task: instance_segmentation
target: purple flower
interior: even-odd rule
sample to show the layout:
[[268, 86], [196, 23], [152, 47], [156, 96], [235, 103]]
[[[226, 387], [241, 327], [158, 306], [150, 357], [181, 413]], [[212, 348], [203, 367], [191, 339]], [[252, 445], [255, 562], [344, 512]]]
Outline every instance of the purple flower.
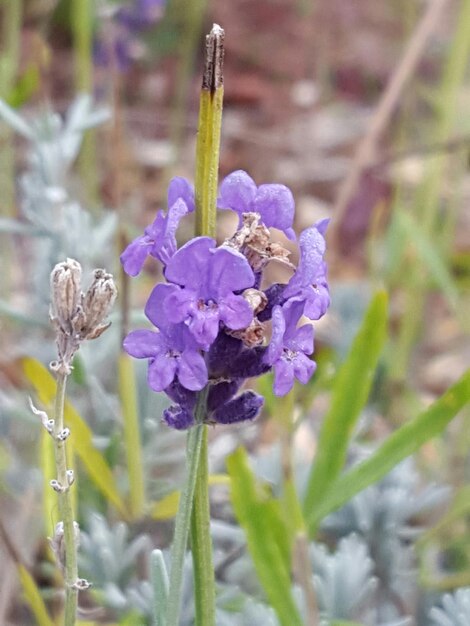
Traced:
[[214, 411], [212, 418], [216, 423], [223, 424], [229, 424], [238, 423], [244, 421], [253, 420], [258, 414], [262, 406], [264, 401], [263, 397], [250, 390], [248, 390], [237, 397], [227, 402]]
[[323, 260], [326, 247], [324, 235], [329, 222], [327, 218], [302, 232], [299, 238], [300, 258], [298, 267], [282, 294], [283, 301], [288, 303], [283, 307], [289, 306], [289, 301], [294, 302], [303, 301], [305, 306], [303, 313], [312, 320], [317, 320], [325, 314], [330, 302], [326, 273], [326, 264]]
[[165, 271], [165, 278], [174, 285], [157, 285], [150, 296], [147, 306], [148, 310], [162, 301], [165, 315], [174, 323], [184, 323], [201, 348], [207, 351], [219, 332], [219, 322], [223, 322], [229, 329], [236, 330], [246, 328], [252, 320], [253, 312], [246, 300], [236, 293], [252, 286], [254, 282], [254, 275], [245, 257], [236, 250], [224, 246], [216, 248], [214, 239], [206, 237], [197, 237], [180, 248], [167, 264]]
[[133, 277], [139, 274], [148, 255], [152, 256], [166, 265], [177, 249], [177, 244], [175, 234], [181, 218], [189, 212], [194, 211], [194, 192], [191, 186], [184, 178], [176, 177], [170, 183], [168, 193], [168, 204], [169, 208], [166, 215], [162, 210], [158, 211], [156, 218], [152, 224], [145, 229], [144, 234], [130, 243], [121, 255], [120, 259], [125, 272]]
[[222, 181], [218, 201], [219, 209], [230, 209], [238, 213], [241, 226], [243, 213], [252, 212], [260, 214], [262, 222], [268, 227], [273, 227], [283, 231], [288, 238], [292, 240], [296, 239], [294, 231], [292, 227], [294, 218], [295, 204], [291, 191], [285, 185], [275, 184], [263, 184], [258, 187], [250, 176], [241, 169], [230, 174]]
[[187, 409], [179, 405], [173, 405], [163, 411], [163, 420], [168, 426], [177, 430], [185, 430], [193, 426], [195, 422], [194, 415]]
[[131, 31], [138, 32], [142, 31], [152, 26], [162, 17], [165, 0], [134, 0], [131, 6], [123, 7], [117, 12], [117, 21], [124, 27]]
[[[130, 333], [125, 339], [123, 345], [127, 353], [136, 358], [149, 358], [148, 377], [148, 384], [155, 391], [161, 391], [168, 387], [174, 380], [176, 375], [183, 388], [193, 391], [201, 390], [207, 383], [208, 379], [207, 368], [204, 359], [198, 350], [197, 345], [185, 324], [176, 324], [170, 323], [162, 309], [162, 301], [149, 301], [146, 307], [146, 314], [149, 319], [157, 328], [157, 332], [149, 330], [137, 330]], [[170, 285], [158, 285], [164, 290], [172, 289]]]
[[307, 356], [313, 353], [313, 327], [309, 324], [297, 328], [297, 324], [302, 314], [303, 302], [296, 302], [286, 309], [279, 306], [274, 307], [272, 315], [272, 338], [265, 355], [265, 361], [274, 368], [274, 395], [282, 396], [288, 393], [292, 388], [296, 377], [301, 383], [306, 384], [316, 369], [316, 364]]

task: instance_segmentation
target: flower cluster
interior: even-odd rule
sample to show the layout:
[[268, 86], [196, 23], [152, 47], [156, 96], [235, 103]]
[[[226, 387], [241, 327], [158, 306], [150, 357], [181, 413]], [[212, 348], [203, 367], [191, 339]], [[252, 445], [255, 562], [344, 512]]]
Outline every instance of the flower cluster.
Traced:
[[[238, 230], [220, 246], [210, 237], [196, 237], [178, 249], [175, 235], [180, 219], [195, 209], [194, 192], [190, 184], [182, 178], [174, 178], [169, 185], [167, 212], [159, 211], [155, 220], [120, 256], [124, 270], [134, 277], [140, 272], [148, 255], [158, 259], [163, 265], [165, 282], [155, 285], [144, 311], [156, 330], [134, 330], [125, 339], [124, 348], [132, 357], [149, 359], [148, 384], [155, 391], [165, 391], [175, 404], [164, 412], [164, 421], [175, 429], [187, 429], [195, 423], [195, 410], [198, 393], [205, 388], [207, 392], [207, 422], [227, 424], [253, 419], [262, 405], [262, 397], [252, 391], [238, 392], [246, 379], [274, 369], [274, 393], [280, 397], [290, 391], [296, 378], [305, 385], [315, 370], [315, 363], [310, 357], [313, 352], [313, 327], [307, 320], [318, 320], [329, 307], [329, 294], [324, 260], [326, 219], [301, 232], [299, 240], [300, 259], [297, 268], [289, 260], [289, 252], [280, 244], [271, 240], [270, 228], [277, 228], [293, 241], [294, 201], [290, 190], [283, 185], [267, 184], [259, 186], [243, 171], [236, 171], [225, 178], [220, 187], [218, 208], [235, 211], [239, 216]], [[264, 285], [264, 269], [273, 260], [292, 268], [292, 276], [286, 284]], [[271, 327], [271, 339], [266, 340]]]
[[94, 45], [94, 56], [97, 64], [106, 67], [115, 63], [120, 71], [124, 72], [129, 69], [132, 60], [141, 55], [141, 47], [135, 37], [155, 26], [162, 17], [165, 9], [166, 0], [133, 0], [111, 11], [113, 19], [110, 25], [110, 37], [96, 38]]

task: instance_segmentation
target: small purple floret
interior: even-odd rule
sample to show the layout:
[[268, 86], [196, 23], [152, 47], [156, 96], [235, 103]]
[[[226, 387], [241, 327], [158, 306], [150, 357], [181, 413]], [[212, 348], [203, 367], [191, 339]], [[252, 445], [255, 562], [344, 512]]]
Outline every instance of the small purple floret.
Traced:
[[232, 424], [244, 421], [253, 420], [258, 414], [262, 406], [264, 401], [263, 397], [250, 390], [243, 393], [239, 396], [222, 405], [214, 412], [212, 417], [215, 422], [221, 424]]
[[219, 193], [218, 204], [219, 209], [230, 209], [238, 213], [241, 226], [243, 213], [256, 212], [261, 216], [261, 221], [268, 227], [273, 227], [283, 231], [288, 238], [292, 240], [296, 239], [293, 227], [295, 207], [294, 199], [291, 192], [286, 186], [279, 184], [263, 184], [258, 187], [250, 176], [242, 170], [238, 170], [227, 176], [222, 182]]
[[192, 187], [184, 178], [176, 177], [170, 183], [168, 193], [168, 204], [169, 208], [167, 212], [160, 210], [152, 224], [145, 229], [144, 235], [137, 238], [127, 246], [120, 258], [125, 272], [132, 277], [139, 274], [148, 255], [160, 260], [165, 266], [177, 250], [176, 232], [181, 218], [188, 213], [194, 210], [194, 192]]
[[148, 375], [148, 385], [155, 391], [162, 391], [172, 383], [176, 375], [182, 385], [187, 389], [194, 391], [202, 389], [206, 385], [208, 378], [207, 369], [203, 357], [198, 351], [184, 325], [174, 325], [157, 332], [146, 330], [136, 330], [132, 332], [125, 338], [123, 346], [127, 353], [136, 358], [149, 358]]
[[191, 412], [179, 405], [173, 405], [163, 411], [163, 420], [168, 426], [177, 430], [185, 430], [193, 426], [195, 422], [193, 414]]
[[323, 258], [326, 248], [326, 244], [324, 236], [329, 220], [325, 219], [302, 232], [299, 238], [300, 256], [299, 266], [282, 293], [283, 301], [304, 302], [304, 313], [309, 319], [316, 320], [324, 315], [330, 303], [330, 299], [326, 273], [327, 269]]
[[[208, 350], [218, 334], [220, 321], [232, 330], [247, 328], [253, 317], [253, 313], [247, 301], [240, 295], [233, 293], [251, 287], [254, 282], [254, 274], [247, 260], [240, 252], [228, 247], [215, 248], [215, 241], [207, 237], [198, 237], [185, 244], [169, 261], [164, 274], [166, 279], [173, 284], [164, 297], [163, 307], [168, 319], [186, 324], [189, 330], [201, 348]], [[157, 285], [151, 295], [149, 301], [149, 307], [156, 300], [162, 299], [162, 285]]]
[[303, 303], [297, 303], [287, 309], [279, 306], [274, 307], [272, 317], [272, 338], [265, 355], [265, 361], [274, 368], [274, 393], [278, 396], [282, 396], [288, 393], [292, 388], [296, 377], [301, 383], [306, 384], [316, 369], [316, 364], [307, 356], [313, 353], [313, 327], [309, 324], [297, 328], [297, 324], [302, 314]]

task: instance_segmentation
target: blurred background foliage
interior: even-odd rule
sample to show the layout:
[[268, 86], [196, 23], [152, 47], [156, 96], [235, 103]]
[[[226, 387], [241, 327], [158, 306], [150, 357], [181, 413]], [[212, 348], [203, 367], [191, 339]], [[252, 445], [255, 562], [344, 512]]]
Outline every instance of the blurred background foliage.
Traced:
[[[120, 351], [121, 338], [129, 328], [144, 323], [143, 304], [160, 271], [152, 262], [131, 288], [119, 267], [119, 253], [166, 205], [166, 184], [173, 174], [192, 178], [203, 33], [216, 21], [226, 30], [225, 97], [220, 175], [242, 167], [258, 182], [280, 182], [293, 188], [298, 231], [325, 216], [331, 217], [328, 256], [333, 307], [316, 328], [317, 373], [310, 384], [281, 400], [273, 398], [269, 374], [258, 382], [266, 401], [263, 416], [253, 424], [212, 430], [210, 453], [212, 524], [218, 592], [217, 625], [311, 625], [318, 605], [322, 624], [465, 626], [470, 624], [469, 356], [470, 244], [469, 104], [470, 0], [398, 0], [389, 2], [329, 0], [167, 0], [0, 0], [0, 512], [0, 624], [60, 624], [60, 582], [46, 538], [58, 520], [55, 499], [47, 484], [53, 476], [52, 448], [28, 406], [28, 395], [42, 408], [50, 407], [56, 384], [45, 367], [54, 356], [53, 333], [48, 324], [49, 274], [55, 263], [71, 255], [88, 271], [102, 265], [118, 277], [121, 293], [111, 329], [94, 346], [84, 346], [75, 360], [65, 421], [73, 431], [73, 463], [77, 471], [76, 512], [82, 531], [80, 570], [95, 585], [81, 597], [81, 624], [156, 625], [151, 550], [163, 550], [159, 573], [163, 578], [184, 469], [184, 437], [159, 423], [166, 400], [145, 386], [145, 364], [130, 362]], [[193, 624], [191, 564], [187, 562], [182, 625]], [[221, 241], [229, 230], [231, 217], [224, 212], [217, 224]], [[193, 233], [190, 220], [179, 232], [181, 243]], [[276, 267], [279, 282], [287, 277]]]

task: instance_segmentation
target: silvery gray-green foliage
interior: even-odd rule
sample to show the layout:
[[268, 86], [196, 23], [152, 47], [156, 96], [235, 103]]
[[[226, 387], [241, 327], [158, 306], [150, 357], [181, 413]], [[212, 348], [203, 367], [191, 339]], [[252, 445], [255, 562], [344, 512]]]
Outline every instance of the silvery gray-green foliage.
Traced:
[[470, 587], [457, 589], [453, 594], [445, 594], [442, 599], [442, 606], [432, 608], [429, 615], [431, 621], [429, 626], [470, 626]]
[[322, 530], [337, 539], [355, 532], [363, 538], [367, 545], [374, 563], [374, 573], [378, 579], [381, 602], [379, 614], [384, 618], [400, 614], [400, 605], [408, 605], [411, 598], [416, 592], [415, 560], [413, 546], [413, 542], [422, 531], [424, 520], [429, 518], [429, 514], [440, 509], [449, 498], [449, 488], [440, 486], [429, 485], [420, 490], [419, 480], [412, 459], [408, 459], [391, 471], [384, 480], [360, 493], [339, 511], [329, 516], [322, 524]]
[[324, 545], [313, 544], [310, 549], [310, 553], [314, 575], [314, 583], [322, 619], [343, 619], [356, 620], [360, 619], [366, 608], [373, 600], [373, 596], [378, 584], [377, 578], [373, 574], [374, 564], [369, 554], [367, 546], [357, 535], [352, 534], [339, 542], [336, 552], [331, 555]]
[[137, 583], [136, 570], [138, 557], [146, 559], [151, 549], [150, 539], [144, 535], [140, 535], [133, 540], [129, 539], [129, 530], [125, 522], [120, 522], [111, 527], [101, 515], [94, 513], [88, 517], [86, 532], [82, 530], [80, 538], [79, 559], [79, 567], [81, 574], [93, 583], [94, 588], [98, 591], [104, 605], [119, 610], [124, 610], [129, 603], [126, 594], [126, 590]]
[[[110, 267], [109, 259], [103, 259], [103, 250], [109, 249], [109, 241], [114, 231], [116, 222], [115, 215], [109, 214], [98, 222], [93, 219], [72, 196], [70, 175], [72, 166], [78, 154], [85, 131], [102, 123], [110, 117], [106, 109], [93, 109], [91, 98], [87, 95], [80, 95], [71, 105], [64, 119], [55, 112], [46, 110], [28, 121], [4, 102], [0, 100], [0, 118], [27, 141], [27, 166], [19, 181], [20, 204], [23, 215], [34, 228], [29, 247], [32, 254], [33, 273], [31, 282], [40, 303], [48, 298], [48, 282], [51, 269], [57, 262], [69, 257], [77, 258], [86, 270], [107, 261], [106, 266]], [[12, 221], [11, 227], [15, 232], [15, 225], [22, 224]]]

